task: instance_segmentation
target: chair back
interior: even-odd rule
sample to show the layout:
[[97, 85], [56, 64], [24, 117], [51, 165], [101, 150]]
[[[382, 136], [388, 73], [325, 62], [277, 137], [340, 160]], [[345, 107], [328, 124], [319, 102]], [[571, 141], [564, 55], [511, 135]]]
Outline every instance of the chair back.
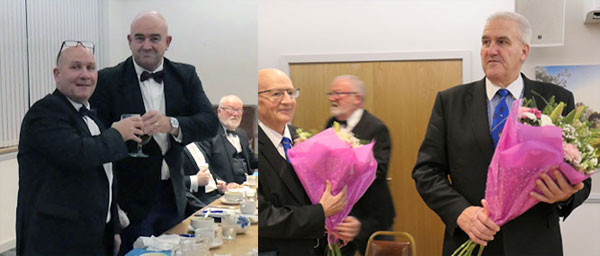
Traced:
[[[365, 256], [416, 256], [416, 245], [414, 239], [410, 234], [405, 232], [385, 231], [377, 231], [371, 235], [368, 241], [367, 246], [366, 252]], [[394, 238], [400, 237], [404, 241], [398, 241], [376, 240], [375, 237], [381, 235], [388, 235], [396, 237]]]

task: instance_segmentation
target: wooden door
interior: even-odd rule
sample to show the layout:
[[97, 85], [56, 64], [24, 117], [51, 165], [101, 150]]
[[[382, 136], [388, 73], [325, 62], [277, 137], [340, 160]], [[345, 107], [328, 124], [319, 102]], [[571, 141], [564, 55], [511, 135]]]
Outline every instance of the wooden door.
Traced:
[[415, 238], [419, 255], [441, 255], [444, 225], [436, 214], [426, 206], [417, 192], [411, 175], [420, 145], [424, 137], [436, 94], [439, 91], [461, 83], [462, 79], [462, 60], [425, 60], [421, 61], [397, 61], [290, 64], [290, 76], [295, 87], [302, 89], [298, 100], [293, 124], [301, 128], [322, 130], [329, 117], [329, 105], [326, 95], [331, 81], [338, 75], [347, 74], [359, 76], [365, 82], [367, 89], [365, 108], [383, 121], [391, 132], [392, 150], [388, 176], [396, 214], [393, 230], [410, 232]]

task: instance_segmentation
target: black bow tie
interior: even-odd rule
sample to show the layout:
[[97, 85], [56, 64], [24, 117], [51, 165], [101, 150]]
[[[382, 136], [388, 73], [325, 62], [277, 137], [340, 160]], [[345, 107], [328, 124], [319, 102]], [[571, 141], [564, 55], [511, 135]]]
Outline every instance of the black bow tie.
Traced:
[[237, 136], [237, 133], [234, 131], [230, 130], [226, 130], [227, 135], [233, 135]]
[[343, 126], [347, 126], [347, 120], [339, 121], [341, 120], [335, 119], [333, 120]]
[[140, 77], [141, 82], [142, 82], [151, 78], [152, 78], [158, 83], [162, 83], [164, 75], [164, 71], [160, 71], [153, 73], [152, 73], [145, 71], [143, 71]]

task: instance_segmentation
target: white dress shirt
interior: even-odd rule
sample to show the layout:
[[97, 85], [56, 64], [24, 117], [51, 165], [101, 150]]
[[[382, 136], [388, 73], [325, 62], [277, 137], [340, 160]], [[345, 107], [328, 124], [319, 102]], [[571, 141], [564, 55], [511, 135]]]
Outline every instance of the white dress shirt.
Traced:
[[[143, 71], [154, 73], [163, 70], [163, 62], [153, 71], [149, 71], [144, 69], [133, 60], [134, 67], [137, 75], [142, 96], [146, 112], [153, 110], [158, 111], [164, 115], [166, 115], [166, 109], [164, 93], [164, 81], [160, 83], [157, 82], [153, 79], [148, 79], [143, 82], [139, 79]], [[152, 136], [159, 146], [163, 155], [163, 157], [170, 147], [170, 141], [168, 138], [166, 133], [157, 133]], [[163, 158], [161, 169], [161, 180], [168, 180], [170, 177], [169, 167]], [[176, 141], [181, 142], [182, 138], [181, 128], [177, 137], [173, 136]]]
[[[192, 156], [199, 170], [201, 170], [205, 167], [203, 165], [209, 166], [202, 152], [198, 148], [197, 143], [191, 143], [185, 146]], [[209, 183], [205, 187], [205, 193], [214, 191], [217, 187], [214, 178], [211, 173], [209, 169], [207, 169], [209, 172]], [[190, 192], [197, 192], [199, 187], [198, 182], [196, 175], [190, 175]]]
[[289, 139], [293, 142], [291, 135], [291, 134], [287, 125], [285, 126], [283, 135], [267, 126], [264, 124], [259, 120], [259, 125], [276, 148], [279, 153], [282, 157], [282, 158], [286, 159], [285, 152], [282, 142], [283, 137], [285, 137]]
[[227, 139], [236, 150], [237, 153], [241, 153], [242, 151], [242, 149], [239, 137], [238, 135], [234, 134], [227, 133], [227, 128], [223, 126], [222, 126], [226, 135]]
[[358, 123], [362, 117], [364, 110], [363, 108], [360, 108], [356, 110], [348, 117], [347, 121], [346, 119], [347, 124], [345, 127], [341, 125], [340, 127], [341, 129], [340, 130], [344, 132], [351, 132], [352, 130]]
[[[112, 162], [102, 164], [108, 181], [109, 200], [108, 201], [108, 210], [106, 219], [106, 223], [110, 222], [111, 216], [111, 211], [110, 207], [112, 202], [112, 187], [113, 179]], [[84, 115], [82, 118], [86, 124], [92, 136], [100, 135], [100, 130], [98, 126], [93, 119], [88, 116]], [[69, 101], [77, 111], [84, 105], [73, 101], [67, 97]], [[88, 102], [85, 106], [89, 111], [90, 107]]]
[[[494, 110], [500, 101], [500, 96], [495, 97], [498, 90], [503, 88], [494, 84], [486, 77], [485, 85], [487, 100], [488, 118], [488, 122], [491, 129], [493, 122], [493, 114]], [[508, 107], [509, 113], [512, 108], [512, 105], [515, 100], [523, 97], [524, 86], [524, 82], [520, 74], [517, 79], [507, 86], [506, 88], [510, 93], [506, 98], [506, 103]]]

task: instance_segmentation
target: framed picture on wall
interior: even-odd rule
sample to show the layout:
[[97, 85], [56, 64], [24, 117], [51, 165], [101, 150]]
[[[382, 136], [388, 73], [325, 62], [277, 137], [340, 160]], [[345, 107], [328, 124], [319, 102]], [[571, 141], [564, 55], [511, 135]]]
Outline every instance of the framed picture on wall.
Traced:
[[540, 81], [553, 83], [566, 88], [571, 91], [574, 95], [576, 103], [582, 103], [588, 106], [592, 111], [596, 112], [600, 111], [600, 101], [598, 101], [597, 96], [600, 95], [600, 65], [565, 65], [563, 66], [537, 66], [535, 72], [536, 76], [536, 80]]

